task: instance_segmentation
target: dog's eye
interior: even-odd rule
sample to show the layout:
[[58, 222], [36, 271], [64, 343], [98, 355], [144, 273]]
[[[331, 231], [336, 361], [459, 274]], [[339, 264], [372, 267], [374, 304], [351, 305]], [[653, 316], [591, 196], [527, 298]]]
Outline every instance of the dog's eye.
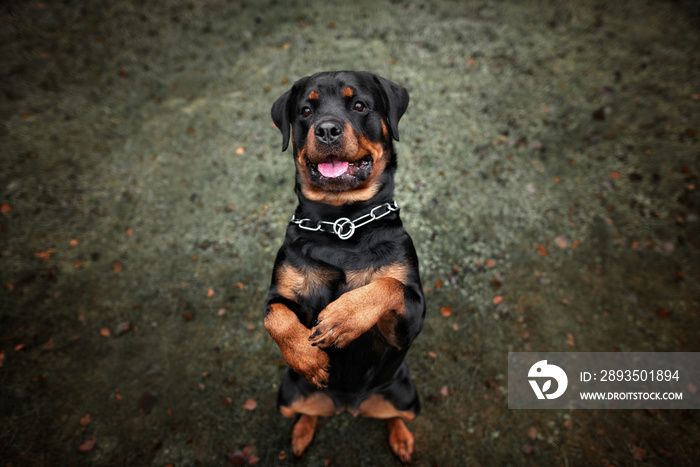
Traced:
[[300, 113], [302, 117], [309, 117], [312, 113], [311, 109], [310, 108], [305, 106], [301, 109]]
[[353, 106], [353, 110], [360, 112], [363, 112], [366, 108], [365, 104], [361, 101], [357, 101]]

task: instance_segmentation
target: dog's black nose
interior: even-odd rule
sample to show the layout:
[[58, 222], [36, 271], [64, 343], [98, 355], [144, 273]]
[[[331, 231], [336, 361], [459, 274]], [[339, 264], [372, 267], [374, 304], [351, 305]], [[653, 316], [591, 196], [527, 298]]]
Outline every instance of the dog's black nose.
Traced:
[[343, 127], [339, 123], [331, 121], [326, 121], [316, 126], [315, 131], [315, 135], [318, 140], [323, 143], [327, 144], [331, 144], [335, 142], [339, 139], [343, 132]]

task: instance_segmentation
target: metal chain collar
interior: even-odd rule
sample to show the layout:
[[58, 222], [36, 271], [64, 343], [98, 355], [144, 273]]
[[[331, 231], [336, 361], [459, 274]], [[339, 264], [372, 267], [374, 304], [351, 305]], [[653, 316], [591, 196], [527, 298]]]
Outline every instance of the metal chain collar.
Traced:
[[[300, 229], [311, 231], [321, 231], [333, 233], [343, 240], [349, 239], [354, 234], [356, 229], [376, 220], [380, 219], [391, 213], [399, 210], [398, 202], [392, 201], [375, 207], [367, 214], [352, 220], [344, 217], [340, 218], [333, 222], [325, 221], [320, 221], [314, 226], [307, 225], [311, 220], [307, 218], [301, 219], [296, 219], [294, 214], [289, 222], [296, 224]], [[385, 209], [385, 211], [377, 214], [381, 209]]]

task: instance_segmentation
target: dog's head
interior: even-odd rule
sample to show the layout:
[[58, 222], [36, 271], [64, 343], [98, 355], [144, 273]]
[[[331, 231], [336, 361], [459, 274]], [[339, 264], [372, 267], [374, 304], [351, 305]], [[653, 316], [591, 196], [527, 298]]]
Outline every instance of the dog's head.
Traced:
[[384, 184], [383, 176], [391, 176], [396, 161], [391, 139], [399, 140], [398, 122], [408, 106], [409, 98], [406, 89], [390, 81], [368, 72], [322, 72], [300, 79], [273, 104], [271, 113], [273, 121], [283, 134], [282, 151], [286, 150], [291, 137], [298, 178], [297, 182], [302, 194], [308, 199], [335, 205], [371, 199]]

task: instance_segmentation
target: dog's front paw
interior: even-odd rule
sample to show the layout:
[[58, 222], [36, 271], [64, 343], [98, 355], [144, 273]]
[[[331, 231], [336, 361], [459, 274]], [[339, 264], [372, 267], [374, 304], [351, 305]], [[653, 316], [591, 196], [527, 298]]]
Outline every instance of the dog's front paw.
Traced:
[[330, 361], [326, 352], [317, 347], [311, 346], [306, 346], [303, 352], [299, 352], [287, 361], [294, 370], [316, 386], [320, 388], [326, 386], [328, 381], [329, 375]]
[[309, 340], [312, 346], [326, 348], [332, 345], [337, 348], [343, 348], [356, 339], [368, 329], [356, 313], [352, 313], [350, 309], [338, 300], [329, 305], [320, 313], [316, 323], [311, 330], [311, 334]]

